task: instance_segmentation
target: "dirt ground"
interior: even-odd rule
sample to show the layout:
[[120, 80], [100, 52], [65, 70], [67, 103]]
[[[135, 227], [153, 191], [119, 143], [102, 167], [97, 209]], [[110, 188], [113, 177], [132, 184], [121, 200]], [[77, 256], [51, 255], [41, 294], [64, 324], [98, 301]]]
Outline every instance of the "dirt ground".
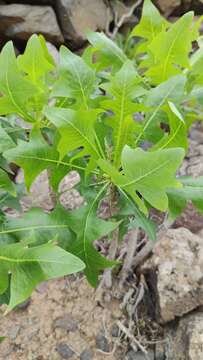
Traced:
[[[118, 359], [118, 355], [114, 354], [114, 344], [117, 337], [112, 337], [112, 333], [116, 320], [121, 317], [121, 311], [117, 302], [111, 303], [105, 309], [95, 300], [95, 290], [91, 288], [84, 278], [78, 278], [76, 279], [72, 278], [56, 280], [41, 284], [33, 294], [29, 304], [26, 309], [17, 309], [6, 316], [0, 315], [0, 334], [8, 337], [0, 344], [0, 359], [15, 360], [58, 360], [63, 358], [80, 359], [80, 354], [85, 350], [93, 355], [88, 359], [102, 360], [105, 356], [104, 351], [108, 351], [113, 354], [108, 354], [108, 359], [113, 360]], [[72, 352], [75, 353], [70, 356], [67, 354]]]

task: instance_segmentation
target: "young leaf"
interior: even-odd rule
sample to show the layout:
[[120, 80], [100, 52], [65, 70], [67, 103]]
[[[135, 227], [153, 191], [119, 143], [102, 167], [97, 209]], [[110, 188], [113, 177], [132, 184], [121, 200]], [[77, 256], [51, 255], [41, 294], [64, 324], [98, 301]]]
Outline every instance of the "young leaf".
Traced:
[[182, 113], [181, 115], [178, 110], [173, 103], [169, 102], [169, 105], [167, 111], [168, 118], [169, 122], [169, 126], [170, 128], [169, 133], [165, 133], [162, 139], [154, 146], [152, 150], [158, 149], [171, 148], [181, 147], [187, 150], [188, 146], [187, 127], [182, 117]]
[[115, 42], [110, 39], [103, 33], [93, 32], [89, 32], [87, 35], [88, 40], [92, 45], [93, 46], [95, 51], [99, 53], [100, 56], [101, 54], [100, 64], [99, 64], [101, 69], [106, 68], [110, 66], [115, 69], [119, 69], [128, 59], [124, 52], [118, 46]]
[[25, 300], [29, 296], [36, 285], [45, 280], [56, 278], [62, 276], [83, 270], [84, 268], [84, 264], [80, 259], [60, 248], [51, 244], [47, 244], [36, 247], [29, 248], [20, 244], [12, 244], [10, 245], [1, 245], [0, 248], [0, 294], [4, 293], [8, 287], [9, 283], [9, 274], [11, 274], [10, 295], [10, 301], [8, 307], [7, 312], [14, 308], [17, 305]]
[[143, 127], [138, 136], [136, 140], [137, 145], [141, 139], [150, 128], [156, 120], [158, 114], [165, 104], [167, 104], [169, 101], [175, 104], [179, 104], [184, 97], [184, 91], [186, 80], [185, 76], [178, 75], [173, 77], [161, 84], [156, 87], [151, 89], [148, 93], [145, 100], [145, 106], [150, 108], [151, 106], [152, 111], [147, 114], [144, 122]]
[[169, 23], [165, 20], [163, 16], [161, 16], [158, 10], [153, 4], [151, 0], [145, 0], [143, 6], [141, 19], [138, 25], [136, 25], [131, 34], [131, 38], [133, 36], [138, 36], [146, 39], [150, 42], [162, 31], [166, 29], [169, 25]]
[[98, 253], [94, 247], [93, 242], [98, 239], [110, 233], [117, 228], [119, 223], [110, 221], [105, 221], [97, 217], [96, 213], [96, 209], [101, 196], [107, 186], [106, 185], [97, 193], [99, 194], [94, 193], [88, 194], [88, 204], [79, 209], [69, 213], [69, 224], [71, 228], [75, 233], [77, 237], [76, 239], [68, 249], [72, 253], [81, 258], [84, 262], [86, 266], [85, 273], [87, 278], [91, 285], [96, 286], [99, 274], [101, 270], [111, 266], [115, 264], [115, 262], [109, 260], [104, 257]]
[[150, 67], [146, 74], [147, 76], [151, 77], [154, 83], [158, 84], [168, 79], [172, 76], [182, 72], [182, 67], [189, 68], [189, 53], [191, 49], [192, 42], [191, 31], [191, 27], [193, 19], [193, 12], [189, 12], [183, 16], [174, 24], [170, 28], [167, 32], [165, 30], [157, 35], [149, 46], [149, 51], [153, 54], [154, 58], [154, 66]]
[[28, 109], [29, 110], [27, 102], [32, 96], [38, 92], [37, 88], [35, 86], [22, 76], [18, 67], [12, 42], [8, 42], [4, 47], [0, 55], [0, 92], [4, 95], [0, 97], [0, 115], [16, 114], [29, 121], [33, 121], [32, 117], [29, 113]]
[[123, 148], [125, 144], [133, 145], [133, 135], [135, 138], [135, 132], [137, 129], [135, 121], [133, 119], [133, 114], [136, 110], [140, 109], [139, 105], [132, 101], [135, 99], [138, 92], [141, 88], [140, 84], [140, 78], [134, 68], [133, 64], [129, 61], [127, 61], [111, 80], [110, 83], [105, 83], [102, 87], [114, 97], [112, 100], [106, 100], [102, 102], [102, 106], [106, 109], [109, 109], [114, 112], [114, 117], [109, 119], [111, 119], [111, 126], [113, 127], [114, 143], [114, 163], [115, 167], [119, 167], [120, 163], [120, 156]]
[[61, 159], [69, 152], [77, 149], [83, 147], [81, 154], [81, 156], [90, 155], [96, 158], [101, 157], [98, 148], [97, 150], [96, 138], [95, 125], [98, 113], [102, 111], [96, 110], [81, 110], [77, 111], [69, 109], [63, 109], [59, 108], [47, 107], [45, 110], [45, 115], [59, 130], [61, 137], [58, 145], [58, 149]]
[[41, 86], [42, 84], [42, 77], [54, 69], [53, 63], [47, 60], [42, 44], [39, 37], [35, 34], [30, 37], [30, 38], [27, 43], [27, 45], [24, 54], [19, 56], [18, 59], [18, 64], [21, 70], [26, 73], [28, 74], [28, 78], [30, 79], [32, 83]]
[[53, 89], [52, 96], [68, 97], [72, 98], [76, 100], [79, 107], [87, 110], [88, 106], [88, 102], [89, 96], [93, 93], [96, 79], [94, 70], [89, 67], [82, 58], [74, 54], [69, 50], [63, 46], [62, 46], [60, 50], [60, 66], [59, 68], [60, 72], [60, 76], [55, 84]]

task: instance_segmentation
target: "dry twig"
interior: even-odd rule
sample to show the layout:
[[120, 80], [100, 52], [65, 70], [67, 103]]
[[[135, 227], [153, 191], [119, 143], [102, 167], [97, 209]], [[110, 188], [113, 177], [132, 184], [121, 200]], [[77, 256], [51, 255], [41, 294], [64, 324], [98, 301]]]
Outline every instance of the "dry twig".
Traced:
[[128, 339], [132, 341], [132, 343], [134, 343], [145, 355], [147, 360], [149, 360], [148, 353], [147, 351], [142, 345], [129, 330], [129, 329], [124, 326], [120, 321], [117, 321], [117, 325], [120, 329], [126, 336]]
[[126, 19], [130, 18], [133, 14], [136, 8], [141, 5], [142, 1], [143, 0], [139, 0], [132, 5], [127, 13], [123, 14], [119, 20], [117, 18], [117, 14], [115, 14], [115, 20], [114, 18], [115, 24], [115, 26], [113, 32], [110, 34], [109, 34], [112, 39], [114, 39], [119, 30], [122, 26], [125, 23]]

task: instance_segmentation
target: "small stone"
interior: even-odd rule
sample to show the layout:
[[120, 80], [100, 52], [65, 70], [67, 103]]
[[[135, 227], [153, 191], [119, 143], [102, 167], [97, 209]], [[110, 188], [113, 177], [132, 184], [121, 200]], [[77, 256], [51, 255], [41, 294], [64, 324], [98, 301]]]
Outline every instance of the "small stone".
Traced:
[[80, 355], [80, 360], [92, 360], [93, 358], [93, 354], [91, 350], [89, 349], [85, 349]]
[[155, 346], [155, 360], [165, 360], [165, 343], [163, 342], [164, 343], [160, 342], [157, 342]]
[[58, 345], [57, 343], [56, 350], [63, 359], [71, 359], [69, 358], [73, 357], [74, 353], [72, 350], [67, 344], [63, 343], [59, 343]]
[[107, 339], [104, 335], [100, 334], [99, 333], [96, 337], [96, 345], [97, 349], [99, 349], [105, 352], [109, 352], [110, 351], [110, 347]]
[[24, 310], [26, 310], [30, 304], [31, 303], [31, 299], [29, 298], [17, 306], [17, 309]]
[[119, 335], [119, 327], [115, 324], [113, 324], [111, 329], [111, 333], [112, 337], [118, 337]]
[[74, 332], [76, 331], [78, 327], [77, 323], [73, 318], [71, 314], [65, 314], [64, 316], [59, 318], [55, 320], [54, 324], [54, 328], [60, 328], [69, 332]]
[[15, 325], [17, 326], [12, 327], [10, 331], [9, 332], [9, 337], [13, 340], [15, 340], [20, 330], [20, 326], [19, 325]]

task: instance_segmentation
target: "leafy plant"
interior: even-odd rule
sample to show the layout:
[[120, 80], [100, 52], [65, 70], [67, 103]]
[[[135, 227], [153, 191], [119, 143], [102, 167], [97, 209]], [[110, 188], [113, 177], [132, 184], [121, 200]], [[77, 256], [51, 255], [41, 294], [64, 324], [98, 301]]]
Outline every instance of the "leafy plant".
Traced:
[[[202, 107], [203, 79], [201, 73], [203, 58], [203, 49], [197, 25], [193, 20], [193, 12], [187, 13], [174, 24], [167, 22], [159, 13], [150, 0], [145, 0], [141, 20], [126, 40], [126, 52], [102, 33], [88, 33], [90, 45], [80, 58], [62, 45], [60, 52], [60, 63], [56, 64], [47, 50], [45, 41], [42, 36], [33, 35], [28, 42], [24, 53], [16, 58], [11, 41], [6, 44], [0, 54], [0, 202], [1, 206], [0, 253], [0, 302], [8, 304], [8, 311], [27, 298], [39, 282], [78, 271], [84, 270], [89, 282], [95, 287], [101, 270], [118, 263], [106, 258], [97, 251], [94, 245], [95, 240], [117, 234], [121, 238], [132, 226], [142, 229], [152, 242], [156, 240], [156, 228], [149, 216], [150, 208], [169, 212], [172, 220], [179, 215], [189, 200], [203, 213], [203, 178], [195, 179], [177, 177], [178, 172], [188, 147], [188, 131], [194, 120], [202, 120]], [[19, 209], [19, 200], [23, 191], [14, 182], [13, 164], [23, 169], [27, 192], [42, 170], [48, 172], [50, 186], [55, 193], [57, 201], [55, 209], [48, 214], [41, 209], [31, 209], [15, 218], [9, 216], [8, 208]], [[72, 211], [65, 210], [60, 202], [61, 182], [72, 169], [80, 173], [80, 182], [77, 186], [84, 199], [84, 205]], [[104, 219], [101, 215], [102, 202], [106, 200], [110, 214]], [[192, 45], [195, 40], [199, 50], [193, 53]]]

